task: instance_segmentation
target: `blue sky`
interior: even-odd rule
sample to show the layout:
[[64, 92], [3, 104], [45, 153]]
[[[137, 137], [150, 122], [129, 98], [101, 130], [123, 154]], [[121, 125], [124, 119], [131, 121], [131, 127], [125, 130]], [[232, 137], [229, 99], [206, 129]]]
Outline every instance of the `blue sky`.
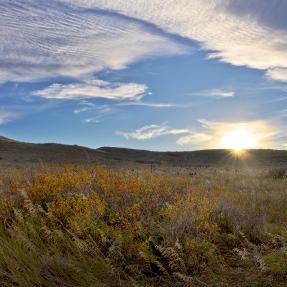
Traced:
[[286, 149], [287, 145], [287, 23], [287, 2], [278, 0], [155, 0], [151, 1], [133, 0], [53, 0], [49, 1], [17, 0], [1, 0], [0, 8], [0, 134], [15, 139], [32, 142], [55, 142], [84, 145], [89, 147], [116, 146], [157, 150], [191, 150], [209, 148], [226, 148], [231, 135], [244, 135], [251, 138], [246, 147]]

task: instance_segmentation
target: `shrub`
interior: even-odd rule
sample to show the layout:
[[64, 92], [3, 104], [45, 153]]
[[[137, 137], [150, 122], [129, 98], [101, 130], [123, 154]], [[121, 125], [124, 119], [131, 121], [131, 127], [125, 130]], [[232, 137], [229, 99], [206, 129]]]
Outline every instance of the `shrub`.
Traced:
[[[267, 280], [274, 286], [279, 286], [286, 278], [286, 242], [287, 202], [285, 181], [260, 175], [217, 172], [200, 174], [192, 180], [189, 176], [179, 176], [146, 172], [116, 171], [97, 166], [83, 167], [68, 166], [34, 170], [7, 171], [1, 174], [0, 227], [0, 286], [18, 286], [28, 287], [39, 286], [45, 287], [58, 286], [183, 286], [257, 286]], [[238, 270], [243, 281], [237, 282]]]

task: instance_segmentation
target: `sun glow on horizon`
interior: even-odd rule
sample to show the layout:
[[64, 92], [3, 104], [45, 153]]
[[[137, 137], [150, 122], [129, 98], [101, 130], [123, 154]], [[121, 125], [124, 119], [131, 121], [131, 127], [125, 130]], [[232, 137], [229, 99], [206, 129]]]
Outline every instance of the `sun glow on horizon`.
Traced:
[[230, 149], [237, 153], [239, 153], [243, 150], [247, 149], [251, 149], [258, 148], [260, 137], [256, 134], [246, 128], [237, 128], [237, 129], [229, 131], [224, 134], [221, 139], [221, 143], [222, 147], [226, 149]]

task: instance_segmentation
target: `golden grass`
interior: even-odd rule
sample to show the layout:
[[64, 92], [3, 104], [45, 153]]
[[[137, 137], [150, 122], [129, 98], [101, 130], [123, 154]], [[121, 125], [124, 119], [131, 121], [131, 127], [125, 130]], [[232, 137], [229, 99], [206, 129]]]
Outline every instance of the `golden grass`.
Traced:
[[286, 179], [279, 180], [262, 174], [236, 174], [217, 171], [212, 173], [206, 172], [195, 177], [153, 174], [148, 172], [114, 171], [99, 167], [80, 167], [71, 166], [63, 168], [52, 168], [33, 171], [2, 172], [0, 184], [1, 195], [0, 208], [0, 286], [48, 286], [218, 286], [286, 286], [287, 272], [286, 260], [287, 248], [287, 200]]

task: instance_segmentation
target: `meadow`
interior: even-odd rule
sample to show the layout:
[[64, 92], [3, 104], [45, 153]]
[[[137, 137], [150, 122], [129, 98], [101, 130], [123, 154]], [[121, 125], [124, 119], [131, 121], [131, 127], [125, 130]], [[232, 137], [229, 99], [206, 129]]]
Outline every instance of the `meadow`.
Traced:
[[173, 171], [168, 173], [145, 171], [117, 171], [98, 166], [79, 167], [74, 166], [33, 169], [9, 170], [1, 171], [0, 190], [0, 287], [24, 287], [39, 286], [43, 287], [138, 286], [287, 286], [287, 179], [278, 173], [227, 171], [217, 169], [203, 171], [191, 174]]

